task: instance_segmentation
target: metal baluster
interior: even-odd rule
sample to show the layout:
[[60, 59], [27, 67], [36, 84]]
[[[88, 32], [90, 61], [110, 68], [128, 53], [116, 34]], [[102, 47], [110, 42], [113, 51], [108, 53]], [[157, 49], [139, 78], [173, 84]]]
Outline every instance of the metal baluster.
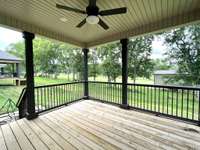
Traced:
[[152, 97], [153, 93], [153, 87], [151, 87], [151, 112], [153, 108], [152, 109], [153, 105], [152, 107], [152, 103], [153, 95]]
[[194, 95], [195, 97], [195, 91], [193, 89], [193, 96], [192, 100], [193, 98], [192, 103], [192, 120], [194, 120], [194, 104], [195, 100], [194, 102], [195, 98]]
[[169, 111], [169, 90], [171, 89], [167, 88], [167, 115]]
[[180, 116], [178, 114], [178, 105], [179, 107], [178, 102], [178, 97], [179, 99], [178, 94], [178, 90], [179, 92], [178, 88], [176, 91], [177, 95], [176, 93], [176, 116]]
[[198, 124], [200, 127], [200, 90], [198, 90], [198, 104], [199, 102], [198, 111]]
[[157, 100], [156, 93], [156, 87], [154, 87], [154, 111], [156, 111]]
[[143, 104], [143, 109], [145, 109], [145, 86], [143, 86], [142, 90], [143, 88], [142, 92], [143, 90], [143, 102], [142, 100]]
[[165, 103], [165, 89], [163, 87], [163, 95], [162, 108], [162, 113], [164, 113], [164, 109], [165, 105], [164, 107]]
[[173, 107], [174, 103], [173, 98], [173, 88], [171, 89], [172, 93], [172, 98], [171, 111], [171, 115], [173, 115]]
[[188, 119], [188, 115], [189, 103], [189, 91], [187, 89], [187, 117]]
[[184, 97], [183, 93], [184, 95], [184, 90], [182, 88], [181, 93], [182, 91], [182, 97], [181, 110], [181, 116], [183, 119], [183, 101]]
[[159, 91], [158, 96], [158, 111], [160, 114], [160, 88], [157, 89], [159, 90], [158, 93]]

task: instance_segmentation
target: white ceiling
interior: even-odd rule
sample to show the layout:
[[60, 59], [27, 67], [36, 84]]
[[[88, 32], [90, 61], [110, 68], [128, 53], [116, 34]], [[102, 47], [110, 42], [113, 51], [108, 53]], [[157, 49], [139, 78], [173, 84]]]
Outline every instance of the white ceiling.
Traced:
[[[87, 16], [70, 12], [64, 10], [60, 10], [55, 7], [56, 3], [76, 8], [85, 9], [88, 4], [88, 0], [0, 0], [0, 24], [7, 26], [12, 27], [21, 31], [25, 30], [34, 33], [83, 47], [89, 47], [117, 40], [124, 38], [131, 37], [173, 27], [175, 26], [193, 22], [198, 22], [200, 19], [200, 0], [97, 0], [97, 4], [100, 9], [101, 10], [122, 7], [128, 7], [128, 13], [120, 15], [105, 17], [101, 17], [110, 27], [110, 29], [106, 31], [97, 25], [91, 25], [87, 24], [81, 28], [76, 28], [76, 25]], [[59, 20], [63, 17], [67, 19], [67, 23]]]

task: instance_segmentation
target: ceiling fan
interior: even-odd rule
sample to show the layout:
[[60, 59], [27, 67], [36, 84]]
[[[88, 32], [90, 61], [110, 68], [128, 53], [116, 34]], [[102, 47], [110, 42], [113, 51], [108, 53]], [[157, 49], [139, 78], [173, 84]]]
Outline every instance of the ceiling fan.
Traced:
[[69, 11], [76, 12], [74, 13], [84, 14], [88, 16], [75, 27], [80, 28], [86, 23], [86, 22], [90, 24], [99, 24], [102, 28], [106, 30], [110, 28], [109, 27], [99, 16], [107, 16], [114, 15], [123, 14], [127, 12], [127, 8], [126, 7], [118, 8], [113, 9], [105, 10], [100, 11], [96, 3], [97, 0], [89, 0], [89, 4], [86, 8], [86, 10], [81, 10], [76, 8], [68, 7], [70, 6], [65, 6], [58, 4], [56, 4], [56, 7], [59, 9], [63, 9]]

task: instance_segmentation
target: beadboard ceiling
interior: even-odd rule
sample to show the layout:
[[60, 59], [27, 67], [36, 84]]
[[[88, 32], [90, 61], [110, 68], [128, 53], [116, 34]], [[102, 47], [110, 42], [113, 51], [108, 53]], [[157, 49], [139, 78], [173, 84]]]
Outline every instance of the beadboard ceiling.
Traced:
[[[106, 31], [97, 25], [91, 25], [87, 24], [81, 28], [76, 28], [76, 25], [86, 17], [85, 15], [66, 11], [64, 10], [60, 10], [55, 7], [56, 3], [82, 9], [84, 10], [88, 4], [88, 0], [0, 0], [0, 24], [22, 31], [27, 31], [69, 43], [82, 47], [89, 47], [109, 42], [118, 40], [122, 38], [132, 37], [173, 27], [189, 23], [198, 22], [200, 19], [200, 0], [97, 0], [97, 5], [101, 10], [122, 7], [128, 7], [128, 13], [114, 16], [102, 17], [103, 20], [109, 25], [110, 29]], [[64, 17], [68, 20], [65, 23], [59, 20]]]

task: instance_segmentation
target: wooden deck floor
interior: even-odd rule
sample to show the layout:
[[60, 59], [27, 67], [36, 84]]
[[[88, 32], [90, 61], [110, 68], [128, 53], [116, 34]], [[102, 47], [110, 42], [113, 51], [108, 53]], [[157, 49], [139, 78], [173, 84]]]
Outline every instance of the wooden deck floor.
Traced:
[[[126, 150], [131, 149], [146, 149], [150, 150], [163, 149], [200, 149], [200, 129], [199, 127], [179, 122], [142, 113], [131, 110], [124, 110], [114, 106], [93, 101], [88, 100], [75, 103], [66, 107], [41, 115], [36, 119], [32, 121], [28, 121], [24, 119], [19, 120], [6, 125], [1, 126], [0, 131], [0, 150], [35, 150], [33, 149], [42, 150], [48, 150], [46, 149], [58, 150], [67, 149], [65, 150], [88, 149], [100, 150], [105, 149], [109, 150], [118, 149], [122, 149]], [[186, 131], [183, 129], [188, 129], [189, 127], [191, 131]], [[194, 132], [193, 130], [198, 131], [199, 133]]]

